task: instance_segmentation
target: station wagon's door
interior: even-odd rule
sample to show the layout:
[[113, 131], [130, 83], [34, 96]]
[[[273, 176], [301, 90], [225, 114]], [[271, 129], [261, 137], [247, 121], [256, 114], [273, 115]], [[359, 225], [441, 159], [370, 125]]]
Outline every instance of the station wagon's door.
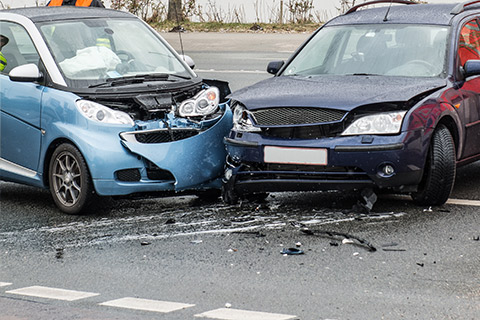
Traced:
[[[466, 158], [480, 153], [480, 76], [475, 76], [467, 79], [459, 89], [460, 93], [464, 100], [461, 106], [459, 106], [459, 112], [463, 115], [465, 123], [465, 143], [462, 158]], [[469, 60], [480, 60], [480, 23], [479, 19], [473, 19], [466, 23], [461, 29], [459, 42], [458, 57], [462, 66]]]

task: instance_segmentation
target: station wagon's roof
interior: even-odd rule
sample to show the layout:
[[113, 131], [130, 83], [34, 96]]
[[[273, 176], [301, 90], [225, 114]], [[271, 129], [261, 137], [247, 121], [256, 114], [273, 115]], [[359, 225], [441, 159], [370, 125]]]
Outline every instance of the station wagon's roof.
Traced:
[[[385, 23], [400, 24], [404, 23], [421, 24], [428, 24], [449, 25], [451, 20], [455, 15], [451, 14], [452, 9], [456, 7], [459, 3], [454, 3], [450, 4], [423, 4], [401, 5], [392, 5], [389, 12], [387, 21], [383, 21], [388, 9], [388, 5], [383, 5], [385, 6], [364, 10], [366, 9], [361, 8], [354, 12], [340, 16], [331, 20], [327, 25], [354, 24], [374, 24]], [[476, 5], [471, 5], [466, 8], [466, 13], [473, 9], [480, 10], [480, 6]]]
[[135, 17], [131, 14], [126, 12], [101, 8], [89, 7], [61, 6], [62, 7], [37, 7], [21, 8], [4, 10], [0, 10], [0, 13], [13, 13], [22, 15], [30, 19], [35, 22], [40, 22], [61, 20], [76, 19], [80, 17], [85, 18], [128, 18]]

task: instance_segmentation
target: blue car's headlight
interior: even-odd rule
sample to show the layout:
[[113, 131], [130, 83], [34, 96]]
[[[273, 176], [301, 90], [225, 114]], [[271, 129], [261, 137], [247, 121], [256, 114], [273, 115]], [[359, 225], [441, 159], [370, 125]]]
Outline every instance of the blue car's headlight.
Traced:
[[254, 127], [252, 122], [248, 114], [249, 112], [244, 106], [237, 102], [235, 102], [232, 107], [233, 109], [233, 129], [237, 131], [252, 132], [261, 132], [261, 129], [257, 127]]
[[218, 110], [219, 100], [219, 96], [220, 96], [218, 88], [214, 87], [208, 87], [210, 88], [201, 91], [192, 98], [184, 101], [181, 103], [177, 110], [177, 114], [182, 117], [186, 117], [207, 116], [213, 114]]
[[399, 111], [397, 112], [392, 112], [375, 114], [362, 117], [353, 122], [341, 135], [344, 136], [353, 135], [376, 134], [399, 134], [401, 127], [406, 111]]
[[102, 123], [111, 124], [118, 124], [134, 126], [134, 122], [130, 116], [127, 113], [111, 109], [101, 104], [97, 103], [87, 100], [77, 100], [76, 105], [80, 112], [84, 116], [90, 120]]

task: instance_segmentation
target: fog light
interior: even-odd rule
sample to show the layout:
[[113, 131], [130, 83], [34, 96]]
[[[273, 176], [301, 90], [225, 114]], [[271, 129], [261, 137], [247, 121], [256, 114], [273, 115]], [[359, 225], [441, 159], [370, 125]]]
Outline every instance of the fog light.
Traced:
[[392, 167], [394, 166], [389, 165], [385, 165], [382, 170], [384, 174], [389, 176], [394, 174], [395, 172], [394, 168]]

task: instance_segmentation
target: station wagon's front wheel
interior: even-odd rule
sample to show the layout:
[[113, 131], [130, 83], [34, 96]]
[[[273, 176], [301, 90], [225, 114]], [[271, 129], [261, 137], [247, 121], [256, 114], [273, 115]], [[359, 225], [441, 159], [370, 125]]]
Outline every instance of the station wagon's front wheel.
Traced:
[[80, 213], [87, 207], [91, 200], [93, 195], [93, 187], [86, 163], [83, 157], [77, 148], [70, 144], [64, 143], [57, 147], [54, 152], [50, 161], [49, 172], [49, 184], [51, 194], [56, 205], [64, 212], [68, 214], [76, 214]]
[[451, 134], [447, 127], [440, 125], [433, 134], [423, 178], [417, 192], [412, 195], [413, 200], [420, 205], [442, 205], [447, 201], [453, 187], [456, 173], [456, 158], [455, 145]]

